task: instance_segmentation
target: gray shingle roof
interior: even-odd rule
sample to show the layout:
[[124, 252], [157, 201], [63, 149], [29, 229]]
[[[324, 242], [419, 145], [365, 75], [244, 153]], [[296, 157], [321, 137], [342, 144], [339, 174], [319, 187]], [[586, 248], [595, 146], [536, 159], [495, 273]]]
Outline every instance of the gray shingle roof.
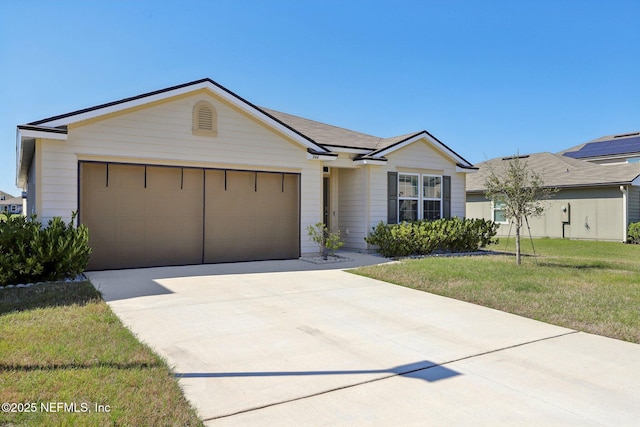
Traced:
[[262, 107], [259, 108], [307, 136], [323, 146], [329, 146], [351, 148], [358, 148], [370, 150], [379, 150], [393, 145], [418, 133], [416, 132], [411, 133], [388, 138], [383, 138], [358, 132], [340, 127], [327, 124]]
[[24, 200], [20, 197], [11, 197], [13, 198], [8, 198], [5, 200], [0, 200], [0, 205], [22, 205], [23, 201]]
[[[547, 187], [589, 187], [611, 185], [628, 185], [640, 175], [640, 164], [622, 164], [600, 165], [551, 153], [545, 152], [522, 156], [522, 160], [526, 162], [529, 168], [539, 174], [544, 178]], [[507, 158], [496, 158], [474, 165], [479, 168], [478, 173], [467, 176], [467, 192], [483, 192], [485, 188], [485, 182], [490, 173], [490, 167], [498, 172], [507, 165]]]
[[371, 150], [375, 149], [381, 138], [374, 136], [327, 124], [262, 107], [259, 107], [264, 111], [312, 139], [317, 143], [321, 145], [326, 145], [368, 149]]

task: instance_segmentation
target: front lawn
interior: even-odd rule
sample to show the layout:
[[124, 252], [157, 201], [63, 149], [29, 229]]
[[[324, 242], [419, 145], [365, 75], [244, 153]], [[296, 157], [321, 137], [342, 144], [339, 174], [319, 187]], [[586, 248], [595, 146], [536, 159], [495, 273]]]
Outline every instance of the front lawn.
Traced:
[[73, 426], [77, 425], [110, 426], [178, 425], [183, 426], [202, 425], [194, 409], [190, 407], [166, 363], [146, 346], [140, 343], [123, 325], [89, 282], [39, 285], [29, 288], [0, 289], [0, 403], [5, 403], [0, 414], [0, 425]]
[[[397, 263], [361, 268], [352, 272], [404, 286], [485, 306], [569, 328], [633, 342], [640, 343], [640, 246], [609, 242], [576, 241], [555, 239], [533, 239], [537, 257], [532, 256], [531, 240], [523, 238], [523, 265], [517, 266], [512, 255], [490, 255], [471, 257], [433, 257], [403, 260]], [[514, 241], [501, 239], [501, 243], [488, 249], [514, 252]]]

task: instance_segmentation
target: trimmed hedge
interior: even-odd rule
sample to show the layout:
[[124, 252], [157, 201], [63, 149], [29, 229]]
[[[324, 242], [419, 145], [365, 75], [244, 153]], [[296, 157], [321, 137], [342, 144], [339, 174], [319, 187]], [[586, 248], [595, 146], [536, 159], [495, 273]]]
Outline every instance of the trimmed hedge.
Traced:
[[44, 281], [55, 281], [75, 277], [86, 269], [90, 256], [91, 250], [88, 244], [89, 234], [86, 226], [75, 227], [73, 223], [76, 217], [75, 212], [69, 224], [65, 224], [59, 216], [51, 219], [46, 227], [33, 216], [29, 218], [22, 216], [13, 216], [0, 220], [0, 286], [22, 283], [32, 283]]
[[497, 234], [498, 224], [484, 219], [465, 219], [454, 218], [429, 221], [404, 222], [399, 224], [385, 224], [381, 221], [365, 239], [367, 243], [378, 247], [377, 252], [386, 257], [401, 257], [415, 255], [424, 255], [447, 252], [451, 253], [476, 251], [492, 243], [492, 238]]
[[640, 222], [635, 222], [637, 223], [632, 223], [628, 225], [627, 241], [628, 243], [639, 244], [640, 244]]

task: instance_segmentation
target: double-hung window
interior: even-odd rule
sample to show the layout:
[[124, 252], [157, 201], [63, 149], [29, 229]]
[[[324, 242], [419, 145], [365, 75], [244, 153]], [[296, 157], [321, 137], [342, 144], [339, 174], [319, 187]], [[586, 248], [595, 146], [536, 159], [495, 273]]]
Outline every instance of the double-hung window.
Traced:
[[422, 195], [423, 213], [422, 218], [430, 220], [438, 219], [442, 218], [442, 176], [426, 175], [422, 175], [423, 183], [423, 191]]
[[499, 223], [508, 223], [505, 210], [505, 203], [503, 202], [491, 202], [492, 208], [492, 217], [494, 222]]
[[443, 218], [443, 205], [442, 176], [435, 175], [404, 173], [398, 173], [398, 221], [412, 221], [424, 219], [432, 220]]
[[419, 174], [398, 174], [398, 215], [399, 221], [414, 221], [419, 219], [420, 184], [419, 186], [420, 178]]

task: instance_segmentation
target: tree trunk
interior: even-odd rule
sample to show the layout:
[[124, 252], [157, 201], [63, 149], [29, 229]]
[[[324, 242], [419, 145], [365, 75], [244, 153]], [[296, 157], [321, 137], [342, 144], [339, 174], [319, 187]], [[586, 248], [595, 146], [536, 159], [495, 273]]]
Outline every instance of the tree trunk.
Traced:
[[515, 231], [516, 235], [515, 239], [516, 253], [516, 263], [517, 265], [521, 265], [521, 246], [520, 237], [521, 221], [519, 218], [516, 222], [516, 229]]

